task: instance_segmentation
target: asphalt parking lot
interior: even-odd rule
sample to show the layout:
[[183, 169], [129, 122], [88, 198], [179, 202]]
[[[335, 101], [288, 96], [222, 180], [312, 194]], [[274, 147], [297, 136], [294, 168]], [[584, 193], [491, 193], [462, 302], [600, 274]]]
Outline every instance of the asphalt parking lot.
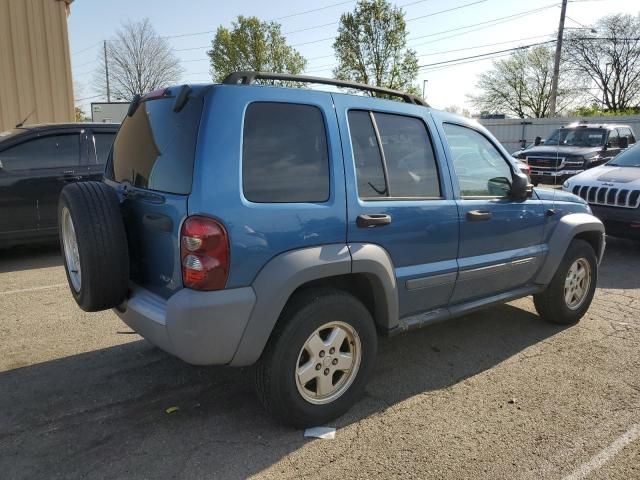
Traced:
[[[250, 369], [204, 368], [190, 366], [159, 351], [134, 334], [110, 312], [87, 314], [79, 310], [70, 296], [58, 254], [54, 249], [26, 249], [0, 252], [0, 476], [5, 479], [64, 478], [357, 478], [561, 478], [625, 479], [640, 478], [640, 245], [610, 238], [593, 306], [579, 325], [567, 328], [542, 323], [528, 298], [413, 333], [382, 340], [376, 373], [364, 397], [347, 415], [336, 421], [336, 440], [303, 439], [302, 432], [281, 427], [263, 413], [252, 391]], [[166, 409], [174, 406], [180, 409], [168, 415]]]

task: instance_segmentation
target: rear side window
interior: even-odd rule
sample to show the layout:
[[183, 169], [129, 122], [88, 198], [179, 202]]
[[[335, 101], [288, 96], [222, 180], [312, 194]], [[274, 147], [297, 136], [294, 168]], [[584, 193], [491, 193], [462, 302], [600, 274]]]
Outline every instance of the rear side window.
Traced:
[[368, 198], [383, 197], [387, 196], [387, 190], [381, 155], [375, 132], [371, 120], [369, 112], [363, 111], [349, 111], [349, 121], [358, 188], [360, 198]]
[[90, 140], [90, 145], [89, 149], [90, 153], [90, 162], [96, 164], [105, 164], [112, 145], [115, 137], [115, 133], [99, 132], [94, 132]]
[[248, 200], [259, 203], [310, 202], [323, 202], [329, 199], [329, 165], [325, 127], [322, 113], [316, 106], [282, 103], [260, 102], [249, 105], [245, 117], [243, 139], [242, 172], [244, 197]]
[[350, 111], [348, 115], [358, 186], [359, 198], [441, 198], [441, 193], [435, 155], [427, 129], [423, 121], [417, 118], [393, 114]]
[[111, 160], [107, 169], [107, 177], [119, 182], [129, 182], [135, 187], [177, 194], [188, 194], [191, 190], [194, 160], [197, 137], [203, 102], [201, 98], [191, 98], [179, 112], [173, 112], [174, 97], [142, 101], [132, 117], [126, 117], [114, 141]]
[[0, 160], [4, 169], [8, 171], [51, 168], [74, 167], [78, 166], [80, 162], [80, 138], [78, 134], [64, 134], [60, 135], [53, 135], [35, 138], [9, 148], [0, 153]]

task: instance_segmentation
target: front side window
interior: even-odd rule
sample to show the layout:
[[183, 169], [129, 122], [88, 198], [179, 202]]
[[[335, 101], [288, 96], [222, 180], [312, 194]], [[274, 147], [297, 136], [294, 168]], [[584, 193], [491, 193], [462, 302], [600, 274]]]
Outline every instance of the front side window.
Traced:
[[619, 136], [618, 131], [614, 129], [610, 131], [608, 139], [608, 145], [611, 147], [619, 147]]
[[359, 198], [439, 198], [441, 194], [435, 156], [431, 141], [424, 122], [418, 118], [386, 113], [372, 113], [364, 111], [350, 111], [348, 116], [358, 187]]
[[248, 106], [245, 117], [243, 139], [242, 167], [243, 189], [245, 198], [251, 202], [262, 203], [281, 203], [298, 202], [307, 203], [324, 202], [329, 199], [329, 161], [325, 126], [322, 113], [317, 107], [308, 105], [267, 102], [258, 102]]
[[52, 168], [77, 167], [80, 162], [80, 138], [78, 134], [65, 134], [63, 135], [53, 135], [36, 138], [14, 146], [0, 152], [0, 159], [3, 169], [10, 171]]
[[454, 167], [460, 188], [461, 197], [507, 197], [511, 188], [512, 174], [510, 166], [493, 144], [482, 134], [470, 128], [452, 124], [444, 124], [444, 129], [453, 159]]

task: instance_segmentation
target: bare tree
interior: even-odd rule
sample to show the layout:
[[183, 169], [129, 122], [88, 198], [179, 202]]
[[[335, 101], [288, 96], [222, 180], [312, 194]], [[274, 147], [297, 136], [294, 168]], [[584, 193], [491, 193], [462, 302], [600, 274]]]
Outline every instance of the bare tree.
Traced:
[[[128, 22], [123, 24], [114, 37], [107, 41], [107, 58], [109, 73], [109, 83], [112, 98], [130, 101], [135, 94], [142, 94], [178, 82], [183, 72], [179, 62], [168, 42], [157, 34], [147, 18], [139, 22]], [[106, 95], [107, 89], [105, 72], [104, 57], [101, 57], [101, 65], [95, 74], [95, 82], [100, 92]]]
[[[477, 84], [480, 94], [469, 97], [474, 106], [482, 111], [493, 113], [502, 113], [511, 115], [521, 118], [540, 118], [549, 115], [549, 97], [551, 86], [553, 68], [554, 52], [546, 46], [539, 46], [534, 48], [517, 50], [506, 59], [495, 61], [492, 69], [480, 75]], [[557, 111], [561, 112], [573, 103], [580, 94], [575, 78], [568, 79], [568, 75], [563, 75], [560, 79], [557, 100]]]
[[602, 18], [595, 24], [596, 34], [579, 31], [570, 32], [565, 41], [564, 57], [567, 63], [574, 72], [590, 80], [593, 88], [588, 91], [591, 100], [604, 105], [604, 107], [614, 112], [640, 106], [640, 17], [627, 14], [617, 14]]

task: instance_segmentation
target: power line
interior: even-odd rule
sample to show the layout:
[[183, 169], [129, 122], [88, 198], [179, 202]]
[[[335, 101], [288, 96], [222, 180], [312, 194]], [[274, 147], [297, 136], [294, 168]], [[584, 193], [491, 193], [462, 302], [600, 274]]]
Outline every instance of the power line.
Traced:
[[90, 45], [90, 46], [78, 51], [72, 53], [71, 55], [74, 56], [80, 54], [89, 50], [101, 44], [102, 42], [103, 41], [99, 41], [94, 44]]
[[[324, 10], [338, 6], [354, 2], [356, 0], [349, 0], [325, 6], [300, 12], [271, 19], [271, 21], [280, 20], [317, 12], [318, 11]], [[207, 30], [198, 32], [170, 35], [162, 36], [162, 38], [180, 38], [215, 33], [217, 30]], [[285, 32], [285, 34], [294, 33], [301, 31], [309, 30], [323, 26], [331, 25], [338, 22], [332, 22], [331, 24], [327, 24], [308, 28], [290, 32]], [[412, 3], [420, 3], [428, 0], [420, 0]]]
[[465, 8], [472, 6], [477, 4], [486, 2], [488, 0], [478, 0], [462, 5], [439, 11], [428, 14], [407, 19], [406, 22], [417, 20], [424, 18], [435, 16], [440, 14]]
[[[421, 36], [411, 38], [407, 39], [411, 41], [419, 39], [436, 36], [442, 34], [465, 29], [481, 25], [492, 24], [499, 23], [518, 17], [522, 17], [557, 6], [557, 2], [552, 4], [534, 9], [521, 12], [503, 17], [500, 17], [486, 21], [455, 28]], [[308, 45], [335, 39], [335, 36], [314, 40], [290, 45], [293, 47]], [[485, 0], [479, 0], [478, 2], [474, 2], [457, 7], [454, 9], [465, 8]], [[428, 15], [436, 15], [447, 11], [451, 11], [451, 9], [439, 11]], [[464, 32], [458, 35], [463, 35], [470, 32]], [[415, 19], [424, 17], [425, 16], [413, 18]]]
[[77, 99], [75, 99], [75, 102], [78, 102], [92, 99], [99, 98], [104, 98], [104, 95], [100, 94], [98, 95], [96, 95], [88, 97]]
[[[285, 35], [288, 35], [307, 31], [325, 27], [330, 26], [338, 25], [340, 21], [336, 21], [327, 23], [308, 27], [296, 30], [288, 31], [284, 32]], [[477, 3], [482, 3], [488, 0], [479, 0], [469, 4], [454, 8], [445, 10], [431, 14], [407, 20], [408, 21], [435, 15], [449, 11], [458, 9], [470, 5]], [[401, 8], [418, 4], [423, 3], [431, 0], [419, 0], [407, 3], [398, 5], [397, 6]]]
[[507, 53], [503, 53], [495, 55], [482, 58], [468, 60], [449, 64], [441, 66], [427, 68], [422, 72], [430, 73], [439, 71], [443, 70], [457, 66], [471, 63], [475, 63], [488, 60], [492, 60], [498, 58], [506, 57], [512, 54], [508, 51]]
[[349, 3], [353, 3], [354, 0], [347, 0], [349, 1], [344, 1], [318, 8], [304, 11], [275, 18], [272, 20], [280, 20], [293, 17], [324, 10]]
[[[520, 12], [502, 17], [500, 17], [485, 21], [454, 28], [407, 39], [411, 41], [436, 36], [447, 33], [463, 30], [465, 29], [483, 25], [492, 26], [498, 23], [503, 23], [512, 19], [524, 17], [545, 10], [552, 8], [557, 6], [557, 2], [546, 6]], [[458, 35], [446, 37], [447, 38], [451, 38]], [[463, 32], [462, 35], [470, 32]], [[422, 45], [421, 43], [416, 46]]]
[[473, 59], [495, 54], [502, 53], [512, 52], [518, 50], [526, 49], [531, 47], [543, 45], [556, 42], [556, 40], [548, 40], [550, 41], [536, 43], [502, 50], [490, 52], [485, 53], [472, 56], [454, 59], [422, 65], [418, 67], [419, 69], [431, 67], [464, 60]]
[[[519, 50], [531, 48], [531, 47], [544, 45], [553, 43], [557, 40], [548, 40], [550, 41], [541, 42], [500, 50], [488, 52], [481, 54], [442, 61], [421, 65], [417, 68], [422, 69], [456, 63], [474, 59], [480, 59], [498, 54], [505, 54]], [[330, 67], [336, 65], [324, 65], [305, 72], [311, 73], [315, 71], [322, 71], [324, 67]], [[494, 45], [494, 44], [488, 44], [488, 45], [473, 47], [468, 47], [464, 49], [452, 50], [455, 51], [466, 50]], [[504, 43], [510, 43], [508, 42], [498, 42], [497, 44]], [[436, 53], [430, 54], [435, 56]], [[442, 53], [449, 53], [447, 52], [439, 52]], [[512, 40], [511, 42], [515, 41], [519, 40]]]
[[440, 54], [450, 53], [469, 50], [487, 47], [500, 45], [522, 41], [549, 37], [553, 33], [550, 33], [546, 35], [541, 35], [516, 39], [506, 41], [468, 47], [463, 48], [444, 51], [435, 52], [419, 55], [416, 56], [419, 58], [429, 56], [442, 55]]

